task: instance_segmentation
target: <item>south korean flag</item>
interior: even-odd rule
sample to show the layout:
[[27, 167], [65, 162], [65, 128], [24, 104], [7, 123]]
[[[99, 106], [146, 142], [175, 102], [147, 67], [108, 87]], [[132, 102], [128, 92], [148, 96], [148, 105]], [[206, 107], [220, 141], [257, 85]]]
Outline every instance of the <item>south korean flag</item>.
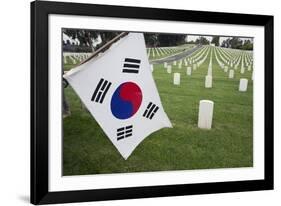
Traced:
[[108, 137], [124, 158], [127, 159], [140, 142], [152, 133], [164, 127], [172, 127], [171, 123], [164, 110], [152, 75], [146, 51], [144, 37], [142, 33], [130, 33], [115, 43], [104, 53], [67, 72], [64, 77], [73, 88]]

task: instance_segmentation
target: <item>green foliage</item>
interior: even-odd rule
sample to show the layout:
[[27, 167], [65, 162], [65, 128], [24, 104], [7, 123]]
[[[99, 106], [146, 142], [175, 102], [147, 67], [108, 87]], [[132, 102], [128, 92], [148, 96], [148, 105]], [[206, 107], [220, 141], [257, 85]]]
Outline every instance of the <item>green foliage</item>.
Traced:
[[215, 46], [219, 46], [219, 41], [220, 37], [218, 36], [213, 36], [211, 43], [215, 44]]
[[243, 46], [242, 45], [241, 49], [246, 50], [253, 50], [253, 43], [249, 40], [245, 40]]
[[120, 34], [120, 32], [102, 31], [93, 30], [81, 29], [64, 29], [61, 31], [73, 39], [77, 38], [79, 40], [80, 44], [79, 46], [83, 47], [92, 47], [93, 39], [97, 39], [99, 35], [101, 37], [102, 43], [98, 45], [94, 48], [92, 49], [97, 49], [102, 46], [107, 42], [112, 39], [119, 34]]
[[[121, 32], [107, 31], [90, 30], [84, 29], [63, 29], [63, 33], [67, 34], [70, 37], [74, 39], [77, 38], [80, 43], [80, 47], [88, 47], [95, 50], [103, 46], [107, 42], [117, 36]], [[196, 44], [207, 45], [210, 43], [208, 39], [202, 36], [201, 36], [195, 41], [186, 42], [187, 34], [172, 34], [150, 33], [144, 33], [145, 40], [147, 47], [163, 47], [176, 46], [181, 45], [186, 43], [191, 44]], [[237, 49], [249, 50], [253, 50], [253, 45], [252, 41], [248, 40], [243, 41], [237, 37], [230, 37], [222, 42], [222, 47]], [[102, 39], [102, 43], [98, 45], [94, 48], [92, 48], [93, 39], [96, 39], [99, 35]], [[217, 46], [219, 46], [219, 42], [220, 36], [213, 36], [211, 43], [213, 43]], [[88, 48], [84, 48], [84, 52], [88, 52]]]
[[229, 38], [223, 41], [221, 46], [227, 48], [237, 49], [248, 50], [253, 50], [253, 44], [251, 40], [245, 40], [243, 44], [243, 42], [240, 38], [236, 37], [232, 37], [234, 38]]
[[201, 36], [197, 39], [196, 39], [195, 43], [198, 44], [204, 45], [208, 45], [210, 43], [208, 39], [202, 36]]
[[109, 41], [113, 39], [113, 38], [117, 36], [122, 32], [100, 32], [97, 34], [99, 34], [102, 40], [102, 43], [96, 46], [98, 47], [95, 48], [96, 50], [101, 47]]
[[230, 48], [230, 42], [229, 44], [230, 38], [227, 39], [223, 41], [221, 46], [226, 48]]
[[195, 44], [195, 41], [191, 40], [192, 41], [188, 41], [187, 44]]
[[175, 46], [180, 45], [185, 43], [186, 34], [168, 34], [150, 33], [144, 33], [146, 45], [149, 47], [162, 47]]
[[158, 44], [158, 39], [157, 41], [158, 36], [157, 34], [151, 33], [146, 33], [144, 36], [147, 47], [156, 47]]
[[238, 37], [235, 37], [231, 38], [229, 42], [230, 44], [230, 48], [235, 49], [241, 49], [242, 45], [243, 45], [243, 41], [239, 38]]

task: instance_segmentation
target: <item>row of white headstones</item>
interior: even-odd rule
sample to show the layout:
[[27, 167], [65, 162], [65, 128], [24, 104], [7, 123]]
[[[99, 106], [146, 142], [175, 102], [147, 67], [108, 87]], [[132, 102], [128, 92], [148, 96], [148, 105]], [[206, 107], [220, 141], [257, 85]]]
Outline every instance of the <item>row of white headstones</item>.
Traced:
[[148, 59], [151, 55], [153, 57], [158, 56], [162, 56], [166, 55], [165, 56], [169, 54], [174, 53], [178, 51], [178, 49], [174, 48], [168, 48], [160, 47], [156, 47], [154, 48], [148, 48], [147, 51]]
[[[182, 48], [172, 47], [156, 47], [154, 48], [149, 48], [148, 47], [147, 52], [149, 58], [151, 54], [153, 56], [151, 57], [155, 57], [168, 56], [169, 55], [178, 53], [182, 51]], [[80, 53], [64, 52], [63, 54], [63, 58], [64, 64], [76, 64], [85, 60], [90, 56], [91, 56], [92, 53]]]
[[[216, 60], [221, 68], [227, 73], [229, 69], [228, 79], [234, 79], [234, 71], [237, 70], [239, 65], [241, 65], [241, 74], [244, 74], [245, 70], [245, 65], [250, 72], [253, 67], [253, 59], [251, 54], [239, 51], [240, 50], [229, 51], [225, 51], [226, 49], [215, 47], [204, 47], [198, 52], [190, 56], [179, 61], [174, 61], [173, 66], [178, 65], [178, 68], [181, 69], [183, 63], [186, 67], [186, 74], [191, 76], [192, 72], [192, 69], [195, 70], [202, 65], [207, 58], [210, 51], [210, 61], [208, 67], [207, 75], [205, 77], [205, 88], [212, 88], [212, 66], [213, 52]], [[211, 129], [212, 125], [213, 114], [214, 102], [210, 100], [201, 100], [199, 103], [198, 127], [204, 129]], [[246, 92], [248, 84], [248, 79], [244, 78], [241, 78], [239, 84], [239, 92]], [[174, 73], [173, 80], [174, 85], [180, 85], [180, 73]], [[164, 66], [169, 74], [172, 73], [172, 65], [164, 61]], [[153, 65], [151, 65], [151, 69], [153, 72]]]
[[[156, 57], [168, 56], [169, 55], [178, 53], [183, 51], [183, 48], [177, 47], [155, 47], [153, 48], [147, 48], [147, 54], [148, 58], [152, 56], [153, 58]], [[190, 47], [191, 49], [191, 46]]]
[[63, 58], [64, 64], [76, 64], [85, 60], [91, 56], [93, 54], [91, 53], [78, 53], [64, 52], [63, 54]]
[[[222, 55], [219, 51], [217, 56], [217, 49], [211, 50], [211, 56], [206, 77], [205, 78], [205, 87], [208, 88], [212, 88], [212, 63], [213, 51], [214, 51], [216, 59], [221, 68], [225, 71], [223, 72], [228, 72], [229, 67], [233, 67], [229, 71], [228, 78], [233, 79], [234, 77], [234, 72], [238, 67], [239, 66], [241, 60], [241, 74], [243, 74], [245, 70], [244, 63], [244, 61], [252, 62], [252, 60], [248, 60], [245, 58], [249, 58], [244, 55], [244, 53], [241, 54], [243, 55], [238, 55], [236, 63], [233, 63], [233, 61], [224, 59], [225, 64], [220, 60], [219, 60], [218, 56], [222, 57], [223, 59]], [[190, 76], [191, 76], [192, 72], [192, 68], [191, 66], [187, 66], [188, 64], [193, 66], [193, 70], [195, 70], [205, 61], [209, 54], [209, 48], [205, 47], [192, 58], [187, 58], [180, 60], [178, 64], [178, 68], [181, 69], [183, 61], [186, 67], [186, 74]], [[239, 87], [239, 91], [243, 91], [243, 92], [247, 91], [247, 88], [248, 80], [244, 78], [241, 78], [240, 81]], [[175, 85], [180, 85], [180, 73], [174, 73], [174, 81], [173, 81]], [[168, 65], [168, 63], [164, 61], [164, 67], [167, 69], [167, 73], [172, 73], [172, 65]], [[251, 63], [247, 63], [248, 71], [252, 71], [252, 65]], [[173, 61], [173, 66], [177, 66], [177, 61]], [[231, 64], [228, 67], [227, 64]], [[151, 68], [153, 71], [153, 66]]]

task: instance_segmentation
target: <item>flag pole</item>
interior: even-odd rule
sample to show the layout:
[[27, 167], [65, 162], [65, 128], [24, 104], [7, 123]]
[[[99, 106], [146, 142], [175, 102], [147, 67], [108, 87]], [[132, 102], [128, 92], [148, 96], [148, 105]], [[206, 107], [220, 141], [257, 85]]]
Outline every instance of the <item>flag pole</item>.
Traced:
[[122, 33], [118, 35], [109, 41], [104, 45], [95, 51], [93, 54], [83, 61], [82, 60], [79, 64], [78, 63], [75, 67], [79, 66], [87, 62], [98, 55], [98, 54], [107, 50], [110, 46], [121, 38], [129, 34], [129, 32], [122, 32]]

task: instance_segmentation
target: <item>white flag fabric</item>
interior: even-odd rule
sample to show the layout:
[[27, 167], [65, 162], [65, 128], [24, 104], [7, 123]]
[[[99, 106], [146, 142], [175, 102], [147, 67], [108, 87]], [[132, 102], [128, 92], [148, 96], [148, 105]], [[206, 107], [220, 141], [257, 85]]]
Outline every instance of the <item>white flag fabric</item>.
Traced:
[[112, 45], [106, 52], [71, 70], [63, 76], [69, 83], [78, 95], [108, 137], [124, 158], [127, 159], [140, 142], [153, 132], [165, 127], [172, 127], [171, 123], [164, 110], [152, 75], [146, 51], [144, 37], [142, 33], [130, 33]]

